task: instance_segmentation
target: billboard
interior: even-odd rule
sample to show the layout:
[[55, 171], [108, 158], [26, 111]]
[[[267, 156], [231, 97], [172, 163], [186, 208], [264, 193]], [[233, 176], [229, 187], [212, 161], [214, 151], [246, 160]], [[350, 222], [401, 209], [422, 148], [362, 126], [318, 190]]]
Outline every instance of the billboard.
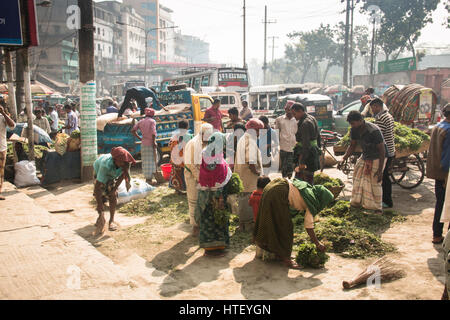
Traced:
[[414, 57], [408, 57], [410, 58], [406, 58], [388, 61], [383, 61], [378, 63], [378, 73], [386, 73], [395, 72], [408, 71], [415, 70], [417, 69], [416, 65], [416, 61]]
[[0, 46], [19, 46], [23, 45], [22, 31], [21, 16], [21, 10], [19, 0], [10, 0], [7, 5], [3, 4], [0, 13]]

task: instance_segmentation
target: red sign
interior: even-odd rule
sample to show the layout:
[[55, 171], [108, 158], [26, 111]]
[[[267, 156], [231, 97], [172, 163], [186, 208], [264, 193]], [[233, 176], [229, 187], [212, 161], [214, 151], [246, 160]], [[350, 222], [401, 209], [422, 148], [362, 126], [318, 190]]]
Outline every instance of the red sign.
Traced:
[[26, 18], [27, 16], [27, 35], [28, 39], [27, 44], [29, 46], [37, 46], [39, 45], [39, 41], [37, 23], [37, 18], [36, 11], [35, 0], [25, 0], [26, 4], [27, 12]]

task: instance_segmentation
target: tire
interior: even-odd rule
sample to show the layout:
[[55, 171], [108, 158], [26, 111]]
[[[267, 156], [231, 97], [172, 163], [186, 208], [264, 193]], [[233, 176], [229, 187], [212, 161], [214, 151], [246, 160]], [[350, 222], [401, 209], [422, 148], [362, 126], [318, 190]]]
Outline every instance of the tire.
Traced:
[[407, 168], [407, 172], [406, 170], [399, 174], [396, 174], [394, 169], [390, 176], [394, 183], [405, 189], [412, 189], [418, 186], [423, 182], [425, 175], [425, 166], [421, 158], [418, 154], [414, 154], [404, 159], [394, 160], [394, 161], [407, 161], [401, 165], [405, 164]]

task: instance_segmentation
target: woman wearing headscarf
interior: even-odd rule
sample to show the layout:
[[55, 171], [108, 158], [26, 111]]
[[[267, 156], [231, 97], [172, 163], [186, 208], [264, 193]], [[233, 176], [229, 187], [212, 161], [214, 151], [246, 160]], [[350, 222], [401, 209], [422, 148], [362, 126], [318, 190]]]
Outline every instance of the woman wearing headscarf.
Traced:
[[[156, 171], [156, 151], [157, 147], [156, 138], [156, 122], [153, 118], [155, 110], [151, 108], [145, 108], [145, 118], [141, 120], [135, 125], [131, 131], [134, 136], [142, 142], [141, 147], [142, 169], [147, 182], [151, 185], [153, 175]], [[142, 137], [137, 134], [138, 129], [141, 133]]]
[[169, 183], [169, 187], [173, 188], [179, 192], [183, 192], [186, 191], [186, 187], [184, 171], [185, 167], [184, 165], [183, 154], [184, 148], [188, 141], [192, 140], [192, 134], [188, 133], [189, 124], [187, 120], [181, 120], [178, 125], [178, 129], [173, 135], [169, 143], [169, 145], [171, 152], [171, 156], [170, 161], [172, 166]]
[[93, 164], [95, 175], [94, 195], [97, 203], [97, 211], [99, 215], [95, 225], [97, 227], [94, 235], [104, 234], [105, 229], [105, 219], [103, 210], [103, 206], [107, 199], [109, 199], [110, 218], [109, 225], [109, 230], [113, 231], [117, 230], [117, 226], [114, 221], [114, 216], [116, 208], [118, 195], [117, 190], [122, 181], [125, 179], [127, 192], [131, 186], [130, 181], [129, 168], [131, 164], [135, 164], [136, 161], [128, 151], [122, 147], [117, 147], [112, 149], [110, 154], [101, 155]]
[[201, 131], [192, 139], [186, 144], [184, 151], [185, 179], [190, 219], [190, 223], [193, 227], [192, 234], [197, 237], [198, 233], [198, 226], [195, 220], [194, 215], [198, 194], [197, 184], [198, 186], [200, 168], [202, 161], [202, 150], [207, 144], [208, 140], [213, 132], [214, 129], [212, 125], [204, 122], [201, 126]]
[[334, 197], [330, 191], [321, 185], [311, 185], [304, 181], [296, 179], [290, 180], [282, 178], [278, 178], [273, 180], [265, 187], [262, 195], [253, 235], [257, 248], [257, 257], [269, 257], [281, 260], [284, 264], [290, 268], [298, 269], [299, 267], [291, 258], [293, 243], [293, 225], [292, 221], [291, 210], [305, 212], [304, 226], [312, 241], [320, 251], [325, 251], [324, 245], [318, 241], [314, 231], [314, 217], [332, 201]]
[[222, 211], [226, 209], [227, 203], [227, 195], [224, 188], [231, 178], [232, 173], [223, 156], [224, 140], [224, 135], [219, 132], [215, 132], [209, 139], [207, 147], [202, 151], [202, 162], [199, 174], [198, 197], [195, 212], [195, 219], [199, 227], [199, 243], [200, 247], [205, 249], [205, 256], [224, 256], [224, 250], [229, 246], [229, 217]]

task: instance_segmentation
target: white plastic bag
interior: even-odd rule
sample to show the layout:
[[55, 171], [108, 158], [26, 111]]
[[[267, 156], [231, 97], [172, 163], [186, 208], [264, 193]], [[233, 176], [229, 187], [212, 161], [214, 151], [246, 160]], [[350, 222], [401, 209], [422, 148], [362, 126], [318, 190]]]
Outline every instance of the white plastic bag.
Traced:
[[15, 175], [14, 184], [18, 187], [23, 187], [35, 185], [39, 185], [40, 181], [36, 175], [36, 169], [34, 161], [22, 160], [24, 161], [17, 162], [14, 167], [15, 171]]
[[145, 198], [149, 193], [156, 188], [148, 184], [145, 180], [137, 179], [133, 178], [130, 183], [131, 187], [127, 193], [125, 180], [123, 181], [118, 188], [118, 204], [126, 203], [133, 200]]

